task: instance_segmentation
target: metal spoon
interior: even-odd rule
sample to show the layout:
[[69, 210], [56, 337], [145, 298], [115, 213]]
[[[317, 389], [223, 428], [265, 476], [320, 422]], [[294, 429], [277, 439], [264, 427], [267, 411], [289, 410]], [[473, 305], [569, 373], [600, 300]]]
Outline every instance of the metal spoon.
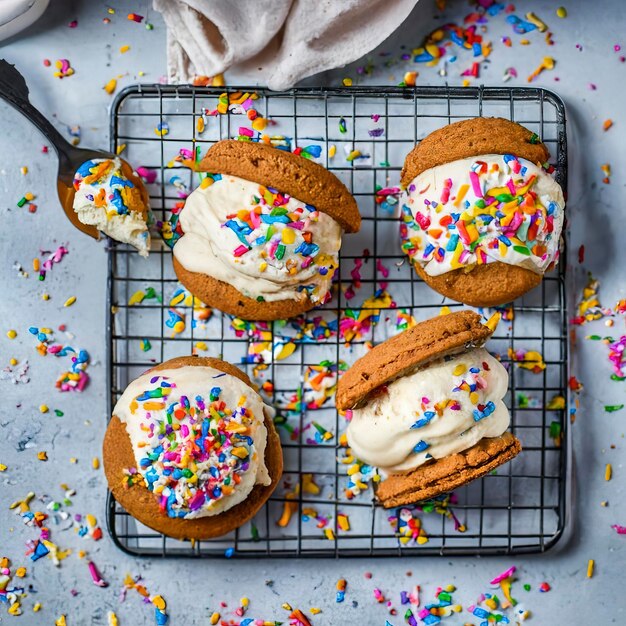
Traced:
[[[48, 120], [28, 100], [29, 91], [24, 78], [16, 68], [5, 60], [0, 59], [0, 97], [20, 112], [36, 126], [54, 147], [59, 159], [57, 179], [57, 188], [60, 201], [66, 215], [75, 227], [81, 231], [99, 240], [100, 233], [94, 226], [86, 225], [79, 221], [73, 206], [75, 191], [73, 185], [74, 174], [84, 162], [93, 159], [113, 159], [117, 157], [107, 151], [78, 148], [67, 142]], [[149, 196], [142, 181], [134, 172], [132, 167], [124, 160], [120, 159], [122, 163], [122, 173], [139, 189], [146, 208], [149, 203]]]

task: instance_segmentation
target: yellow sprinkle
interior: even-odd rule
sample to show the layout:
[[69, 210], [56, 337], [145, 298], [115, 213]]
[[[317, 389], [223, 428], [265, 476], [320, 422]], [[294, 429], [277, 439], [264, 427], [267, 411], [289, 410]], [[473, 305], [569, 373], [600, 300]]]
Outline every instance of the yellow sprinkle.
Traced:
[[7, 331], [6, 335], [9, 339], [13, 339], [17, 336], [17, 332], [15, 330], [11, 329], [12, 330]]
[[218, 622], [221, 616], [220, 613], [216, 612], [214, 612], [211, 616], [210, 620], [210, 624], [213, 626], [215, 626]]
[[119, 51], [123, 54], [129, 51], [130, 50], [130, 46], [129, 45], [125, 45], [120, 47]]
[[495, 312], [489, 319], [485, 324], [492, 332], [496, 332], [495, 331], [502, 317], [501, 313], [499, 312]]
[[218, 86], [220, 87], [225, 85], [225, 82], [223, 74], [217, 74], [212, 78], [211, 85], [214, 86]]
[[155, 606], [157, 608], [160, 610], [164, 610], [166, 607], [166, 603], [163, 597], [159, 595], [152, 597], [152, 602]]
[[532, 12], [528, 12], [526, 15], [526, 19], [538, 28], [539, 32], [545, 32], [547, 29], [547, 25], [539, 18]]
[[0, 472], [3, 472], [7, 470], [7, 466], [5, 465], [0, 463]]
[[207, 176], [208, 177], [203, 178], [200, 185], [200, 188], [204, 189], [209, 187], [209, 186], [213, 184], [213, 179]]
[[439, 314], [441, 316], [450, 314], [451, 312], [450, 308], [447, 306], [443, 306], [440, 311]]
[[18, 578], [22, 578], [26, 575], [27, 571], [25, 567], [20, 567], [16, 570], [15, 574]]
[[252, 121], [252, 128], [257, 131], [262, 131], [266, 128], [268, 124], [268, 120], [264, 118], [260, 117], [258, 117]]
[[98, 457], [93, 457], [92, 462], [92, 469], [97, 470], [98, 470], [100, 466], [100, 462]]
[[78, 460], [76, 457], [70, 457], [70, 463], [75, 464], [77, 464]]
[[588, 560], [587, 575], [588, 578], [592, 578], [594, 572], [595, 562], [593, 559]]
[[202, 351], [206, 351], [209, 349], [208, 348], [207, 344], [203, 341], [198, 341], [197, 343], [196, 341], [195, 348], [198, 350]]
[[296, 343], [290, 342], [282, 346], [279, 353], [275, 356], [276, 360], [282, 360], [290, 356], [294, 353], [296, 348]]
[[324, 532], [325, 535], [327, 539], [331, 541], [335, 539], [334, 533], [333, 533], [332, 529], [328, 528], [326, 528]]
[[66, 617], [65, 615], [61, 615], [55, 622], [55, 626], [67, 626], [66, 621]]
[[42, 298], [44, 301], [48, 301], [50, 298], [49, 294], [45, 293], [43, 295], [42, 293]]
[[335, 156], [336, 152], [336, 147], [334, 144], [330, 146], [328, 150], [328, 157], [331, 159]]
[[141, 290], [137, 290], [139, 291], [134, 292], [128, 302], [128, 305], [131, 306], [142, 302], [145, 296], [145, 293]]
[[39, 611], [42, 607], [41, 603], [37, 602], [33, 607], [33, 611], [35, 612], [39, 612]]
[[287, 603], [284, 603], [280, 606], [282, 606], [282, 608], [288, 611], [292, 611], [293, 610], [291, 606]]
[[204, 131], [205, 127], [205, 123], [204, 118], [201, 116], [197, 118], [196, 125], [196, 130], [198, 134], [200, 134]]
[[40, 412], [44, 414], [48, 412], [49, 411], [49, 407], [45, 404], [43, 404], [39, 406], [39, 408]]
[[344, 78], [342, 81], [343, 85], [347, 87], [348, 87], [352, 86], [353, 82], [354, 81], [350, 78]]
[[467, 365], [462, 363], [456, 366], [453, 371], [453, 375], [455, 376], [459, 376], [463, 374], [467, 371]]
[[28, 167], [26, 166], [22, 166], [20, 169], [22, 175], [26, 175], [28, 172]]
[[117, 78], [113, 78], [107, 82], [103, 88], [107, 94], [112, 95], [116, 89], [117, 85]]
[[77, 300], [76, 296], [72, 296], [66, 300], [64, 304], [64, 307], [69, 307], [73, 305], [76, 301]]
[[10, 365], [13, 366], [17, 365], [18, 363], [17, 359], [13, 358], [11, 358], [10, 361]]
[[469, 396], [470, 400], [473, 404], [478, 404], [479, 398], [479, 396], [477, 392], [471, 392]]
[[338, 524], [340, 529], [345, 531], [349, 531], [350, 529], [350, 525], [348, 516], [344, 514], [340, 513], [339, 513], [337, 517]]
[[97, 525], [97, 521], [95, 517], [91, 514], [87, 514], [86, 517], [87, 522], [90, 527], [96, 527]]
[[24, 197], [26, 198], [26, 200], [30, 202], [31, 201], [35, 198], [34, 194], [30, 192], [27, 192]]
[[48, 460], [47, 453], [44, 451], [42, 451], [37, 454], [37, 456], [38, 460], [42, 461], [46, 461]]
[[231, 450], [231, 454], [238, 457], [242, 459], [248, 457], [248, 453], [249, 454], [247, 449], [243, 447], [238, 447]]
[[610, 481], [612, 476], [612, 466], [609, 462], [607, 465], [606, 463], [605, 474], [605, 481]]
[[567, 16], [567, 11], [565, 7], [558, 7], [556, 11], [556, 15], [560, 18], [566, 18]]
[[311, 607], [310, 609], [310, 613], [314, 615], [320, 614], [322, 611], [322, 609], [317, 607]]
[[117, 617], [115, 613], [109, 610], [108, 615], [108, 626], [119, 626], [119, 622]]
[[292, 228], [284, 228], [282, 231], [282, 239], [283, 243], [288, 244], [293, 244], [295, 241], [296, 237], [295, 230]]
[[315, 485], [314, 479], [312, 474], [303, 474], [302, 479], [302, 488], [304, 492], [309, 494], [318, 495], [321, 491], [320, 487], [316, 483]]
[[10, 615], [17, 616], [21, 615], [22, 611], [21, 612], [20, 602], [16, 601], [9, 607], [8, 612]]
[[116, 153], [118, 156], [123, 153], [126, 148], [126, 144], [124, 143], [125, 144], [120, 144], [116, 149]]

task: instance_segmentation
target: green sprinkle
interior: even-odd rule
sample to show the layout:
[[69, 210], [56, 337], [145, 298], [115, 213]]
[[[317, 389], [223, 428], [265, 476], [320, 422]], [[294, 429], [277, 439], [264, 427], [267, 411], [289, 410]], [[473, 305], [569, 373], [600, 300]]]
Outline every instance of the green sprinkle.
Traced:
[[62, 417], [64, 416], [64, 412], [58, 409], [55, 409], [54, 411], [57, 417]]
[[524, 584], [523, 586], [525, 591], [527, 591], [527, 592], [531, 590], [531, 585], [529, 584]]
[[259, 533], [258, 529], [254, 523], [251, 523], [251, 532], [252, 540], [256, 542], [260, 540]]
[[615, 374], [612, 374], [611, 376], [611, 380], [618, 381], [622, 381], [626, 380], [626, 376], [621, 377]]
[[276, 251], [275, 255], [277, 259], [282, 260], [285, 254], [286, 250], [286, 246], [282, 244], [279, 244], [276, 250]]
[[289, 212], [286, 208], [282, 207], [276, 207], [271, 210], [270, 215], [273, 216], [280, 216], [285, 215]]
[[560, 438], [562, 429], [560, 422], [556, 421], [552, 421], [549, 428], [549, 434], [552, 439]]
[[274, 227], [271, 223], [268, 227], [265, 240], [267, 242], [269, 242], [274, 233]]
[[482, 199], [480, 199], [476, 201], [475, 206], [476, 206], [482, 209], [486, 207], [485, 201]]
[[620, 404], [618, 405], [605, 405], [605, 411], [610, 413], [618, 411], [624, 408], [624, 404]]
[[524, 246], [513, 246], [513, 249], [519, 253], [526, 256], [530, 256], [530, 251]]
[[496, 196], [495, 196], [499, 203], [500, 202], [510, 202], [514, 200], [514, 196], [510, 194], [504, 193]]
[[22, 207], [26, 204], [27, 200], [26, 201], [26, 197], [22, 197], [17, 203], [17, 206], [21, 208]]
[[597, 341], [602, 339], [601, 336], [597, 335], [590, 335], [586, 337], [586, 339], [591, 340]]
[[187, 478], [191, 478], [193, 474], [191, 470], [187, 468], [185, 468], [182, 472], [184, 477]]
[[536, 133], [532, 133], [531, 137], [530, 138], [530, 143], [532, 144], [536, 144], [540, 142], [540, 138], [539, 137]]

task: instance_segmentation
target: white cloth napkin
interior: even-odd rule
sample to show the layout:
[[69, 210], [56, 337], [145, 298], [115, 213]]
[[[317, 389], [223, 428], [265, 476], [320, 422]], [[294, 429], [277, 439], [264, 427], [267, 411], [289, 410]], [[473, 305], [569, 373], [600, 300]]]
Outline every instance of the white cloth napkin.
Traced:
[[214, 76], [235, 65], [259, 69], [260, 82], [275, 90], [286, 90], [303, 78], [329, 69], [343, 66], [359, 58], [380, 44], [404, 21], [418, 0], [153, 0], [154, 8], [162, 14], [168, 29], [168, 75], [171, 82], [191, 82], [195, 76]]

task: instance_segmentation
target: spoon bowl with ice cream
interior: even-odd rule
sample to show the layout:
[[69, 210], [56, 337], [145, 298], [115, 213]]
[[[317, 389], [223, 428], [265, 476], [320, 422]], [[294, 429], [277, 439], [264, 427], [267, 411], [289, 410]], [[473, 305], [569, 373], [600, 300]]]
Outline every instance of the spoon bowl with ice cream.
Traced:
[[57, 187], [60, 201], [66, 215], [75, 227], [98, 240], [101, 232], [115, 240], [133, 245], [143, 257], [149, 255], [150, 237], [148, 229], [149, 207], [149, 196], [143, 183], [128, 162], [115, 155], [105, 151], [79, 148], [68, 143], [53, 126], [29, 101], [29, 91], [24, 79], [17, 69], [5, 60], [0, 60], [0, 97], [26, 116], [44, 135], [53, 146], [59, 158], [57, 181]]

